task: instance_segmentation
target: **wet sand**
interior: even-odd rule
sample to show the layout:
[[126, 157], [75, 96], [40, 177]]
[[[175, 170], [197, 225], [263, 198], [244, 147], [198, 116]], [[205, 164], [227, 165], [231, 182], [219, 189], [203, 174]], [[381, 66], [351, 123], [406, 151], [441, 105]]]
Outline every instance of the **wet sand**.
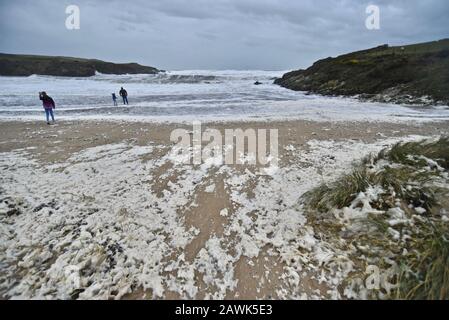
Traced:
[[[64, 121], [50, 126], [43, 122], [0, 122], [0, 152], [7, 152], [18, 149], [33, 148], [28, 151], [38, 159], [47, 162], [65, 161], [72, 154], [86, 148], [125, 141], [144, 146], [150, 142], [157, 145], [171, 146], [175, 143], [170, 141], [170, 135], [173, 130], [181, 128], [191, 131], [193, 125], [183, 124], [165, 124], [132, 122], [80, 121]], [[449, 122], [412, 123], [352, 122], [322, 122], [300, 121], [272, 122], [242, 122], [208, 123], [202, 124], [202, 130], [209, 129], [219, 129], [223, 136], [226, 129], [279, 129], [279, 152], [282, 153], [283, 147], [289, 145], [300, 147], [311, 139], [326, 140], [349, 140], [369, 142], [386, 137], [399, 137], [409, 135], [443, 135], [449, 133]]]

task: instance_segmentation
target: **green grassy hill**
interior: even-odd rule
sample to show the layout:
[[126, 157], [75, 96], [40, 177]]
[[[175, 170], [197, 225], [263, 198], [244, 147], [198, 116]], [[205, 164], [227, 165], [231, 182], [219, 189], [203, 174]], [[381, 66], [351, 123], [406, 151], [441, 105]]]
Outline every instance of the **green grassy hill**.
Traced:
[[359, 95], [359, 98], [386, 102], [428, 104], [440, 103], [445, 104], [449, 103], [449, 38], [438, 41], [405, 46], [391, 47], [385, 45], [367, 50], [350, 53], [334, 58], [329, 58], [317, 61], [308, 69], [295, 71], [285, 74], [281, 79], [277, 79], [275, 83], [292, 90], [305, 91], [326, 95], [335, 95], [350, 96]]
[[35, 74], [42, 75], [80, 77], [94, 76], [96, 71], [106, 74], [154, 74], [160, 71], [156, 68], [143, 66], [136, 63], [118, 64], [92, 59], [86, 59], [66, 57], [27, 55], [4, 54], [0, 53], [0, 76], [29, 76]]

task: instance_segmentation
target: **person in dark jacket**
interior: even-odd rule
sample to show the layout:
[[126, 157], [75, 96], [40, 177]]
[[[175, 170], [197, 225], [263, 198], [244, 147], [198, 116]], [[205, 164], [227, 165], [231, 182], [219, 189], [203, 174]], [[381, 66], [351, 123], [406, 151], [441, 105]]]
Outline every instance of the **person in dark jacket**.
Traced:
[[114, 106], [117, 106], [117, 97], [115, 93], [112, 93], [112, 98]]
[[45, 111], [46, 115], [47, 124], [51, 125], [50, 124], [50, 115], [53, 123], [55, 122], [55, 121], [53, 109], [55, 109], [55, 103], [53, 99], [49, 96], [48, 96], [46, 92], [39, 92], [39, 97], [43, 104], [43, 107]]
[[119, 93], [123, 100], [123, 103], [127, 105], [128, 105], [128, 97], [127, 99], [128, 94], [126, 90], [122, 87], [121, 88], [121, 89]]

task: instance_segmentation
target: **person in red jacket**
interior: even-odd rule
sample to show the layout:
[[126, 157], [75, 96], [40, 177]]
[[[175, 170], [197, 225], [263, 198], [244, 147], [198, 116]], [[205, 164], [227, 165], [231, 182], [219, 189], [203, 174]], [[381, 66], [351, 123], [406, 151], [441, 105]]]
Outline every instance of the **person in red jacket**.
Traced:
[[44, 108], [46, 115], [47, 124], [51, 125], [50, 124], [50, 115], [52, 119], [53, 124], [55, 122], [54, 113], [53, 114], [53, 109], [55, 109], [55, 103], [53, 99], [49, 96], [48, 96], [46, 92], [39, 92], [39, 97], [43, 104], [43, 108]]

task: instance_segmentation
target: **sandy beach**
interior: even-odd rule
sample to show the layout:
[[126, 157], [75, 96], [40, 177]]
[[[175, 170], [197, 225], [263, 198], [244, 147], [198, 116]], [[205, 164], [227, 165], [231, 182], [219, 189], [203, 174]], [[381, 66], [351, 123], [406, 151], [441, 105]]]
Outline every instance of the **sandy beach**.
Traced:
[[279, 169], [269, 175], [261, 175], [258, 166], [209, 163], [195, 165], [174, 163], [170, 155], [174, 143], [170, 141], [170, 133], [177, 128], [193, 129], [189, 124], [162, 124], [135, 122], [77, 121], [61, 121], [51, 127], [40, 121], [1, 121], [0, 126], [0, 177], [1, 262], [0, 294], [1, 298], [162, 299], [301, 299], [346, 298], [340, 285], [350, 271], [331, 268], [325, 263], [337, 255], [326, 240], [314, 237], [314, 231], [304, 215], [299, 200], [303, 194], [322, 183], [335, 180], [356, 162], [371, 153], [375, 153], [400, 141], [448, 135], [449, 122], [415, 123], [359, 122], [317, 122], [296, 120], [279, 122], [237, 122], [203, 123], [203, 129], [279, 129]]
[[[122, 121], [62, 121], [49, 127], [44, 121], [1, 121], [0, 152], [8, 152], [20, 149], [24, 149], [43, 163], [61, 162], [67, 159], [72, 155], [85, 149], [103, 145], [125, 142], [140, 146], [157, 145], [165, 146], [167, 149], [175, 143], [170, 141], [170, 133], [178, 127], [192, 131], [192, 124], [134, 122]], [[392, 123], [388, 122], [319, 122], [300, 120], [278, 122], [274, 121], [216, 122], [209, 122], [203, 123], [203, 129], [219, 129], [223, 134], [225, 129], [279, 129], [279, 151], [283, 158], [285, 151], [282, 146], [292, 145], [299, 148], [304, 148], [309, 140], [332, 140], [339, 141], [350, 140], [368, 143], [388, 137], [401, 137], [409, 135], [444, 135], [449, 131], [448, 121], [419, 123], [415, 122]]]

